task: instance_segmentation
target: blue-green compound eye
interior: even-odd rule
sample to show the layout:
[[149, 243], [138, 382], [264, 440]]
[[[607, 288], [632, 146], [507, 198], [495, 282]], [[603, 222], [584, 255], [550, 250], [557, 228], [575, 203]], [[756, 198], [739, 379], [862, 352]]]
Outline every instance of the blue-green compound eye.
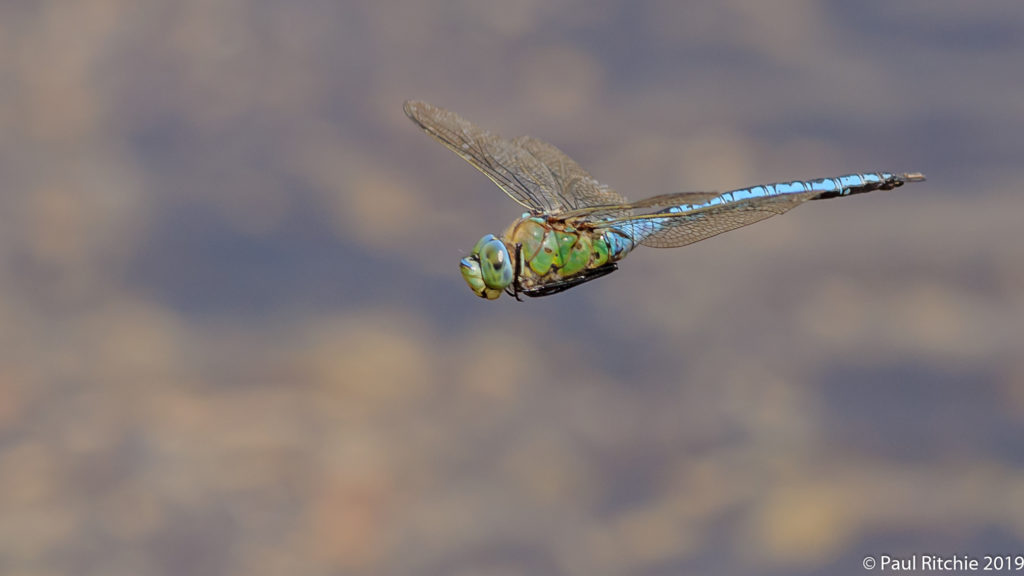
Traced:
[[474, 254], [478, 255], [483, 279], [488, 288], [501, 290], [508, 286], [513, 281], [514, 273], [509, 253], [504, 243], [493, 235], [489, 234], [481, 239], [474, 250]]
[[477, 243], [472, 252], [471, 256], [462, 260], [461, 270], [464, 278], [476, 295], [490, 299], [494, 299], [498, 297], [501, 291], [511, 284], [514, 279], [514, 271], [509, 253], [504, 243], [493, 235], [489, 234], [485, 236]]

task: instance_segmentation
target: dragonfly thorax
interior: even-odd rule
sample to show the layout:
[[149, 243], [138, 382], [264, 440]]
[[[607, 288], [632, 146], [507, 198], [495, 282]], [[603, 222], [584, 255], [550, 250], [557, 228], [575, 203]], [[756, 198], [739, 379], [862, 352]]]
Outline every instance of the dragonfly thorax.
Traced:
[[481, 238], [472, 250], [471, 255], [461, 260], [461, 270], [463, 277], [474, 293], [483, 298], [490, 299], [497, 299], [503, 290], [509, 286], [515, 280], [515, 273], [512, 260], [508, 249], [505, 243], [492, 234], [488, 234]]

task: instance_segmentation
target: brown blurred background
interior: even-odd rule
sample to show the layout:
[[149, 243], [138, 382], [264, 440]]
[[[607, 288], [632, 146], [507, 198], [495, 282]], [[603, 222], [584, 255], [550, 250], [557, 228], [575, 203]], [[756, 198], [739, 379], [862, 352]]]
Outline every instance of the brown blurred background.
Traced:
[[[24, 575], [330, 575], [859, 574], [866, 554], [1024, 554], [1024, 167], [1024, 10], [1019, 2], [521, 2], [6, 0], [0, 14], [0, 573]], [[611, 277], [545, 300], [485, 302], [472, 295], [458, 274], [458, 261], [485, 232], [500, 232], [521, 210], [478, 173], [416, 129], [400, 110], [404, 98], [430, 100], [508, 136], [529, 134], [551, 141], [630, 198], [681, 190], [719, 189], [868, 170], [924, 171], [928, 183], [820, 204], [684, 249], [638, 251]]]

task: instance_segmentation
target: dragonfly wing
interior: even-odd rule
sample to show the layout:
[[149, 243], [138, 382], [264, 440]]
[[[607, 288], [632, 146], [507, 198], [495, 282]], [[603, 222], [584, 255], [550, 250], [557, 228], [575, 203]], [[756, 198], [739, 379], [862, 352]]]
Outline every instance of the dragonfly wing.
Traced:
[[551, 171], [539, 160], [517, 142], [505, 139], [474, 124], [454, 113], [421, 101], [409, 101], [404, 104], [404, 111], [408, 117], [430, 135], [482, 172], [514, 200], [533, 212], [558, 213], [572, 208], [557, 195], [558, 185]]
[[680, 247], [781, 214], [805, 202], [820, 196], [818, 190], [809, 192], [756, 198], [686, 210], [687, 206], [677, 206], [650, 214], [626, 217], [609, 221], [605, 226], [615, 228], [627, 234], [637, 242], [646, 246], [660, 248]]
[[629, 203], [618, 204], [614, 203], [582, 207], [562, 215], [565, 220], [584, 217], [589, 220], [613, 220], [628, 217], [634, 214], [639, 210], [655, 210], [673, 207], [686, 206], [699, 206], [720, 195], [720, 192], [679, 192], [660, 195]]
[[672, 207], [687, 206], [697, 206], [702, 205], [715, 198], [719, 197], [722, 193], [715, 191], [702, 191], [698, 192], [681, 192], [664, 194], [646, 198], [638, 201], [627, 204], [625, 207], [633, 210], [646, 209], [663, 209]]
[[542, 164], [548, 169], [558, 186], [559, 200], [570, 210], [602, 205], [616, 205], [625, 203], [626, 199], [611, 187], [601, 184], [566, 154], [550, 143], [527, 136], [518, 138], [514, 141], [528, 151]]

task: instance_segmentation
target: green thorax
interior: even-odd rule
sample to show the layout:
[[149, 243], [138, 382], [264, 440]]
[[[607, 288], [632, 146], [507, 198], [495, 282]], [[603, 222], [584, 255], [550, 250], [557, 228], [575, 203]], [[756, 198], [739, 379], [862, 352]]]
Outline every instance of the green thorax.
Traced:
[[579, 230], [563, 222], [548, 221], [541, 217], [525, 217], [512, 225], [505, 235], [505, 242], [511, 246], [521, 245], [521, 256], [523, 260], [520, 271], [523, 281], [533, 280], [541, 284], [548, 280], [571, 277], [585, 270], [602, 267], [609, 262], [609, 245], [603, 236], [591, 230]]

